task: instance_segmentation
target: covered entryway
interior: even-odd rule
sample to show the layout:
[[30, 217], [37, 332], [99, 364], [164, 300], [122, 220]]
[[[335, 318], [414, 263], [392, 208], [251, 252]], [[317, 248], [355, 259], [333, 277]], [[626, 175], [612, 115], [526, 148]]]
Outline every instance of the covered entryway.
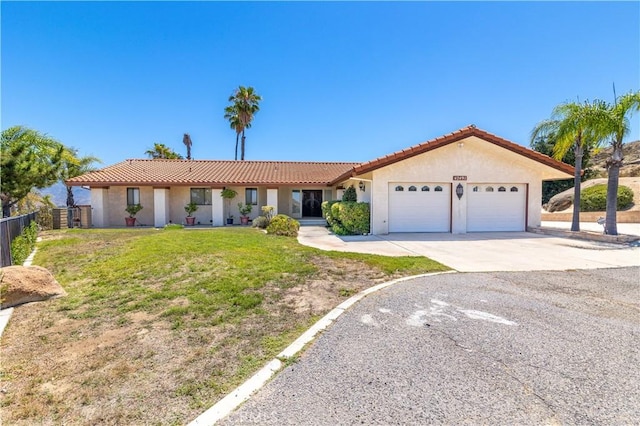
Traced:
[[496, 184], [489, 183], [485, 184], [468, 184], [467, 217], [467, 232], [515, 231], [525, 231], [526, 189], [526, 184], [506, 184], [502, 183]]
[[322, 200], [322, 190], [303, 190], [302, 209], [302, 217], [322, 217], [322, 212], [321, 208]]
[[389, 183], [389, 232], [451, 232], [451, 185], [447, 183], [399, 183]]

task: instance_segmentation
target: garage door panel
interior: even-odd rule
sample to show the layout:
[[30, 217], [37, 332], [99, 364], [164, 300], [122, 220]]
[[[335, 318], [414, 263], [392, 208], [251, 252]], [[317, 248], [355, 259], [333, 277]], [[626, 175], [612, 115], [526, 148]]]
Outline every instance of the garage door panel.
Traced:
[[[450, 184], [438, 183], [389, 183], [389, 232], [450, 232], [450, 213], [451, 193]], [[415, 187], [415, 191], [409, 191], [411, 187]], [[398, 187], [404, 189], [399, 192]], [[437, 187], [442, 190], [436, 192]]]
[[525, 231], [526, 188], [525, 184], [470, 184], [467, 203], [467, 232], [514, 231]]

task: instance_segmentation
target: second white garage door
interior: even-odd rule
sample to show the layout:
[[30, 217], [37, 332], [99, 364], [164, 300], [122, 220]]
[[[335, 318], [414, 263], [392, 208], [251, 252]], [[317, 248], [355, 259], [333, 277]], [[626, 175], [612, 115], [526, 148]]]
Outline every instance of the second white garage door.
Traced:
[[389, 232], [450, 232], [451, 185], [447, 183], [389, 183]]
[[468, 184], [467, 214], [467, 232], [514, 231], [525, 231], [526, 185], [522, 184]]

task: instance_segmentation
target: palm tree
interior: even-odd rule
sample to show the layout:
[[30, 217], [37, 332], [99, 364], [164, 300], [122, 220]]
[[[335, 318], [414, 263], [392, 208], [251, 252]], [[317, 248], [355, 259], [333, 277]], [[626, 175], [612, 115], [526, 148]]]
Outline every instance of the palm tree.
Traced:
[[[253, 87], [249, 87], [239, 86], [229, 98], [232, 103], [229, 107], [225, 108], [225, 118], [229, 119], [232, 128], [236, 130], [238, 136], [240, 129], [242, 134], [241, 141], [241, 160], [245, 160], [245, 130], [251, 127], [251, 123], [255, 114], [259, 111], [259, 102], [263, 99], [255, 91]], [[237, 120], [236, 126], [233, 124], [232, 119]], [[233, 118], [234, 114], [238, 118]]]
[[175, 152], [164, 144], [160, 143], [154, 143], [154, 148], [146, 151], [144, 153], [153, 159], [182, 159], [183, 157], [179, 154]]
[[601, 143], [606, 135], [602, 125], [603, 117], [607, 107], [600, 100], [592, 103], [587, 102], [581, 103], [566, 102], [553, 108], [551, 119], [545, 120], [536, 125], [531, 134], [531, 143], [537, 138], [554, 132], [556, 139], [553, 151], [553, 158], [561, 160], [569, 150], [573, 148], [575, 159], [573, 213], [571, 231], [579, 231], [580, 194], [582, 161], [585, 150], [589, 150]]
[[[97, 170], [93, 165], [95, 163], [101, 163], [101, 161], [98, 157], [91, 156], [77, 157], [77, 150], [73, 149], [67, 149], [63, 156], [63, 167], [61, 171], [61, 181], [63, 182], [68, 179], [82, 175]], [[67, 207], [75, 207], [75, 201], [71, 186], [66, 186], [67, 194], [66, 203]]]
[[612, 151], [611, 157], [607, 160], [606, 165], [608, 173], [605, 228], [606, 233], [612, 235], [618, 235], [617, 230], [617, 196], [619, 181], [619, 174], [620, 168], [623, 164], [623, 139], [630, 132], [629, 118], [633, 113], [640, 110], [640, 91], [628, 93], [615, 100], [613, 105], [608, 108], [609, 113], [604, 122], [609, 134]]
[[189, 134], [185, 133], [183, 137], [183, 144], [186, 146], [187, 150], [187, 160], [191, 160], [191, 150], [192, 142]]
[[234, 159], [237, 160], [238, 154], [238, 149], [239, 137], [243, 130], [243, 126], [240, 120], [235, 104], [225, 107], [225, 113], [224, 118], [228, 120], [230, 124], [231, 129], [235, 130], [236, 132], [235, 155]]

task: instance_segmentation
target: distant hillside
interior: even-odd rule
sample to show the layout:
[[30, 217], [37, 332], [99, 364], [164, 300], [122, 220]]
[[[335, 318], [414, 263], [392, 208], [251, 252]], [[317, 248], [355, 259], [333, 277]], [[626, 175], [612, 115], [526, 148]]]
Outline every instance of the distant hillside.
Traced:
[[[632, 142], [626, 143], [623, 146], [624, 164], [620, 171], [620, 177], [640, 177], [640, 140]], [[597, 177], [606, 177], [607, 175], [605, 164], [607, 159], [611, 155], [612, 149], [609, 147], [603, 149], [592, 157], [592, 165], [591, 169], [595, 171]]]
[[[38, 191], [43, 195], [51, 195], [51, 198], [54, 204], [59, 207], [63, 207], [66, 206], [66, 200], [67, 194], [65, 185], [58, 183], [50, 187]], [[77, 205], [90, 205], [90, 191], [79, 187], [74, 187], [73, 189], [74, 199]]]

